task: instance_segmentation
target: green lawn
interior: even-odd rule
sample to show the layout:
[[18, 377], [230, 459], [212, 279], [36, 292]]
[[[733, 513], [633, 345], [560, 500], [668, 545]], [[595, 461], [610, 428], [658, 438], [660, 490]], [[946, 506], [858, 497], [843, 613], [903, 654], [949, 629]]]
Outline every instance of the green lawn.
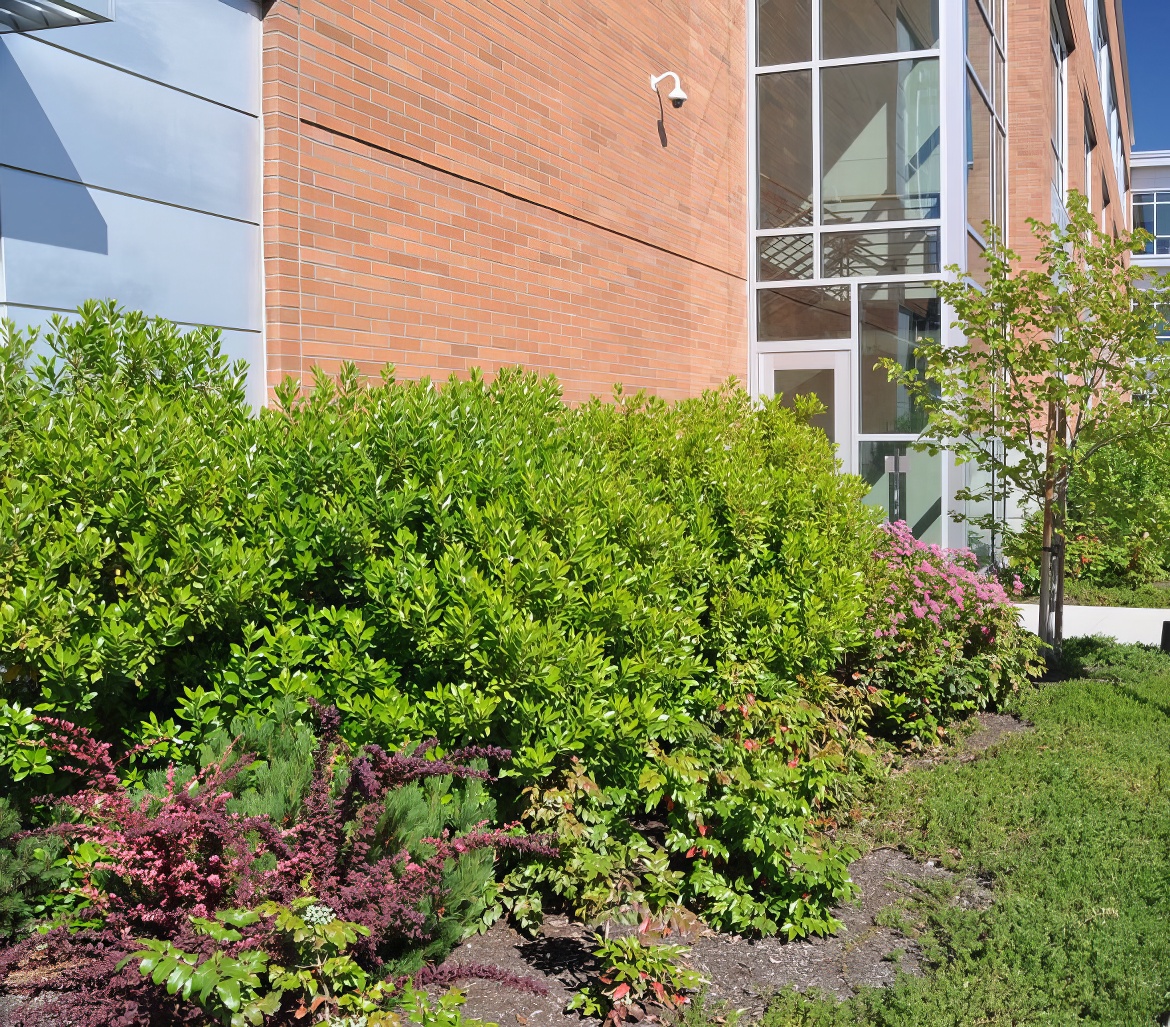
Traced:
[[1059, 1025], [1089, 1023], [1150, 1026], [1155, 1015], [1170, 1008], [1170, 770], [1170, 658], [1147, 648], [1084, 640], [1069, 644], [1069, 655], [1080, 662], [1074, 679], [1040, 686], [1019, 702], [1017, 711], [1036, 725], [1035, 732], [1011, 737], [976, 760], [903, 774], [887, 782], [873, 801], [871, 843], [898, 843], [916, 855], [940, 857], [963, 873], [991, 880], [996, 902], [986, 911], [958, 909], [941, 893], [906, 910], [905, 919], [918, 924], [935, 965], [923, 979], [905, 976], [891, 989], [866, 993], [844, 1004], [782, 996], [765, 1017], [765, 1027], [869, 1025]]

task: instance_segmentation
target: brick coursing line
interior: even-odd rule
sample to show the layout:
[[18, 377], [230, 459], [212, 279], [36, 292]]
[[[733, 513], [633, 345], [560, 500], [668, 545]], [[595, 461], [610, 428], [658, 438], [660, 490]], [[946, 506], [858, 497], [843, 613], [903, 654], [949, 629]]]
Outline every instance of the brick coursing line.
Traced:
[[301, 119], [304, 124], [366, 146], [374, 150], [401, 158], [467, 183], [480, 186], [592, 227], [688, 261], [746, 282], [746, 277], [733, 271], [711, 265], [695, 258], [675, 251], [572, 213], [546, 203], [507, 190], [454, 171], [364, 139], [359, 136], [307, 119]]
[[[571, 400], [607, 393], [615, 379], [670, 397], [693, 394], [747, 369], [744, 5], [729, 0], [663, 1], [601, 9], [587, 2], [318, 2], [303, 0], [299, 7], [279, 2], [265, 19], [266, 247], [270, 382], [318, 363], [328, 370], [349, 358], [371, 373], [390, 359], [401, 377], [438, 376], [517, 363], [558, 373]], [[661, 147], [656, 124], [660, 112], [647, 77], [668, 67], [682, 75], [691, 99], [681, 113], [667, 107], [668, 148]]]

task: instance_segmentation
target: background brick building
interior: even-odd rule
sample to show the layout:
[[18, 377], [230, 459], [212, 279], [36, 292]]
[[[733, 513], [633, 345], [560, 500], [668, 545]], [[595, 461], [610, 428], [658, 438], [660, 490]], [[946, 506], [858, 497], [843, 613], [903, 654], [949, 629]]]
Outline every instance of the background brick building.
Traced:
[[1133, 130], [1121, 5], [1115, 0], [1008, 0], [1009, 52], [1008, 69], [1010, 202], [1008, 214], [1009, 240], [1013, 249], [1025, 256], [1036, 253], [1038, 245], [1028, 229], [1027, 217], [1060, 221], [1066, 192], [1073, 188], [1087, 195], [1102, 227], [1117, 232], [1129, 225], [1128, 197]]

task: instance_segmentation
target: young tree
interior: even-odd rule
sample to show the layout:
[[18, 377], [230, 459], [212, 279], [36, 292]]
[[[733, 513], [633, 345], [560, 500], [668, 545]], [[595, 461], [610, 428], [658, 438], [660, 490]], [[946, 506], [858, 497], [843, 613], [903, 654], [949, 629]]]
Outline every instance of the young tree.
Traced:
[[[1146, 233], [1122, 233], [1116, 238], [1099, 228], [1083, 195], [1072, 192], [1067, 226], [1028, 221], [1041, 245], [1038, 261], [1027, 267], [990, 226], [990, 245], [984, 256], [987, 280], [978, 284], [954, 266], [938, 290], [967, 341], [949, 346], [940, 339], [918, 339], [913, 368], [883, 360], [886, 371], [925, 409], [929, 419], [920, 444], [930, 452], [953, 451], [960, 462], [973, 461], [995, 483], [967, 490], [959, 498], [995, 503], [991, 488], [1006, 489], [1021, 505], [1042, 510], [1040, 637], [1055, 650], [1062, 641], [1063, 513], [1068, 487], [1093, 454], [1165, 431], [1170, 424], [1170, 351], [1155, 339], [1168, 297], [1167, 281], [1128, 261], [1130, 253], [1144, 245]], [[993, 527], [995, 513], [972, 520]]]

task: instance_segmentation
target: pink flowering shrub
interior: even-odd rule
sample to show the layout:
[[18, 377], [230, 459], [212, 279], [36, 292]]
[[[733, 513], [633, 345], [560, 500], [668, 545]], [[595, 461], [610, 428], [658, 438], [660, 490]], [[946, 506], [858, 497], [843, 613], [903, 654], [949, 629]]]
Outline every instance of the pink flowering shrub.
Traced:
[[973, 554], [918, 542], [904, 522], [886, 525], [883, 543], [875, 552], [877, 585], [866, 628], [866, 646], [850, 656], [851, 678], [868, 692], [875, 707], [874, 729], [897, 738], [934, 742], [944, 730], [942, 724], [956, 717], [991, 706], [1027, 682], [1037, 668], [1037, 646], [1034, 638], [1020, 627], [1012, 595], [994, 578], [980, 571]]
[[[394, 795], [421, 782], [452, 778], [479, 782], [490, 776], [472, 762], [508, 758], [507, 750], [476, 746], [436, 758], [433, 742], [406, 753], [390, 754], [373, 744], [352, 752], [340, 737], [337, 710], [317, 706], [318, 734], [309, 784], [288, 824], [239, 812], [232, 788], [235, 778], [252, 764], [252, 757], [232, 753], [189, 777], [170, 767], [160, 794], [129, 789], [122, 783], [109, 744], [95, 740], [87, 730], [61, 720], [44, 718], [44, 744], [54, 753], [61, 770], [81, 776], [81, 788], [56, 802], [64, 820], [48, 830], [73, 842], [73, 892], [84, 904], [61, 924], [0, 952], [0, 978], [7, 990], [32, 995], [48, 990], [62, 996], [82, 1027], [206, 1023], [197, 1010], [183, 1006], [139, 974], [135, 965], [117, 966], [146, 939], [169, 941], [184, 951], [208, 958], [217, 947], [216, 940], [192, 928], [192, 918], [204, 920], [227, 908], [249, 908], [268, 901], [286, 906], [309, 893], [336, 918], [365, 928], [350, 954], [367, 973], [396, 976], [395, 969], [441, 934], [452, 881], [468, 874], [463, 862], [501, 849], [543, 857], [557, 854], [545, 839], [476, 825], [456, 833], [445, 829], [414, 844], [403, 842], [391, 814]], [[263, 920], [244, 933], [233, 949], [266, 952], [274, 961], [283, 958], [280, 936]], [[56, 1023], [53, 1004], [31, 1006], [30, 1022]]]

